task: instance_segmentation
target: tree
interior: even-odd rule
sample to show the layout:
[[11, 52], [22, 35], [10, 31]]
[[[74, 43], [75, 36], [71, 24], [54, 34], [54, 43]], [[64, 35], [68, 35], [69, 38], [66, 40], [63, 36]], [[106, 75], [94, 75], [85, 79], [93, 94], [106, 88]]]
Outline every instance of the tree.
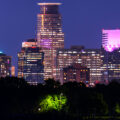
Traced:
[[117, 103], [115, 106], [115, 113], [120, 114], [120, 105]]
[[0, 87], [6, 87], [10, 88], [8, 87], [13, 88], [17, 88], [30, 86], [28, 84], [24, 79], [15, 77], [6, 77], [4, 78], [0, 78]]
[[54, 110], [56, 111], [60, 111], [66, 103], [67, 101], [66, 95], [65, 97], [62, 93], [59, 95], [47, 95], [40, 103], [40, 105], [38, 109], [40, 112], [46, 112]]

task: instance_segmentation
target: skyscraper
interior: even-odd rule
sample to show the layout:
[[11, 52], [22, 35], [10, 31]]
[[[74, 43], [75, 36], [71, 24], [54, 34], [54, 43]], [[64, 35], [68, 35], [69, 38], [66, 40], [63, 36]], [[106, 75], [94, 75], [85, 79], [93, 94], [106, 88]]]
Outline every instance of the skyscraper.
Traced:
[[102, 80], [108, 82], [110, 82], [115, 79], [119, 80], [120, 83], [120, 49], [115, 49], [115, 50], [111, 52], [105, 51], [107, 50], [102, 49], [102, 59], [103, 63], [102, 68]]
[[103, 28], [102, 33], [102, 46], [106, 51], [111, 52], [115, 50], [116, 49], [120, 48], [120, 29], [117, 29], [105, 30]]
[[106, 81], [110, 82], [111, 81], [114, 79], [120, 79], [120, 29], [116, 29], [104, 30], [103, 28], [102, 33], [102, 57], [103, 55], [102, 60], [103, 60], [102, 73], [103, 74], [102, 77], [103, 80]]
[[37, 16], [37, 38], [38, 46], [42, 48], [42, 50], [44, 53], [44, 77], [45, 79], [52, 78], [56, 79], [56, 54], [58, 49], [60, 48], [64, 48], [64, 33], [62, 31], [61, 14], [60, 16], [59, 9], [59, 5], [62, 5], [59, 3], [38, 3], [39, 6], [40, 4], [40, 12]]
[[43, 83], [44, 81], [44, 64], [43, 62], [44, 58], [44, 54], [39, 47], [36, 46], [36, 41], [34, 39], [30, 39], [26, 42], [23, 42], [21, 52], [18, 53], [18, 76], [19, 78], [23, 78], [30, 84], [35, 85], [39, 83]]

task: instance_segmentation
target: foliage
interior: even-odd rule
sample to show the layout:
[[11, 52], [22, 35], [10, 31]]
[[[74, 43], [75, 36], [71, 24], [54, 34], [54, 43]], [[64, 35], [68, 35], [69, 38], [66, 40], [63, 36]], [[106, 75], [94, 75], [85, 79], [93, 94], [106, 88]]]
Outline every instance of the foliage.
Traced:
[[60, 111], [66, 103], [67, 102], [67, 98], [63, 95], [62, 94], [58, 95], [49, 95], [45, 97], [46, 98], [42, 100], [40, 104], [40, 112], [45, 112], [53, 110]]
[[[120, 91], [120, 84], [115, 81], [114, 81], [107, 85], [98, 84], [94, 87], [92, 88], [86, 87], [83, 83], [71, 82], [66, 83], [62, 85], [52, 79], [50, 79], [47, 81], [45, 81], [45, 84], [39, 84], [36, 86], [32, 86], [28, 85], [26, 81], [24, 79], [20, 79], [16, 77], [8, 77], [4, 78], [0, 78], [0, 115], [15, 114], [39, 114], [46, 114], [50, 112], [55, 113], [55, 112], [73, 117], [87, 116], [91, 116], [114, 115], [119, 115], [120, 113], [120, 93], [117, 91]], [[64, 93], [62, 94], [59, 93]]]
[[117, 103], [115, 107], [115, 112], [118, 114], [120, 114], [120, 105]]

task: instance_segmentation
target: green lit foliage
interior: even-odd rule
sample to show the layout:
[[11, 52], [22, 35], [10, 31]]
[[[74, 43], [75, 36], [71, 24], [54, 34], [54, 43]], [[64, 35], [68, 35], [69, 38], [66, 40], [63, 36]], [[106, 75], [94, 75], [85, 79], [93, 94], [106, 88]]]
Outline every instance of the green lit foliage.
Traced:
[[120, 114], [120, 105], [117, 103], [115, 107], [115, 112], [118, 114]]
[[60, 111], [66, 103], [67, 101], [67, 100], [66, 96], [65, 96], [61, 94], [59, 95], [49, 95], [45, 97], [46, 98], [41, 101], [39, 111], [41, 112], [45, 112], [55, 110], [56, 111]]

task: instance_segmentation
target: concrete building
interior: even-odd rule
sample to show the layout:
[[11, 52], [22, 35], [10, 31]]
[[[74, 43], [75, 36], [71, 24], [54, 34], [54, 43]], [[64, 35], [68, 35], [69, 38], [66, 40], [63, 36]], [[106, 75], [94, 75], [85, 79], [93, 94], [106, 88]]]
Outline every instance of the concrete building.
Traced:
[[61, 80], [61, 84], [68, 82], [82, 82], [86, 84], [89, 84], [90, 72], [89, 68], [85, 67], [86, 66], [81, 66], [81, 64], [76, 63], [72, 64], [72, 65], [65, 68], [63, 68]]

